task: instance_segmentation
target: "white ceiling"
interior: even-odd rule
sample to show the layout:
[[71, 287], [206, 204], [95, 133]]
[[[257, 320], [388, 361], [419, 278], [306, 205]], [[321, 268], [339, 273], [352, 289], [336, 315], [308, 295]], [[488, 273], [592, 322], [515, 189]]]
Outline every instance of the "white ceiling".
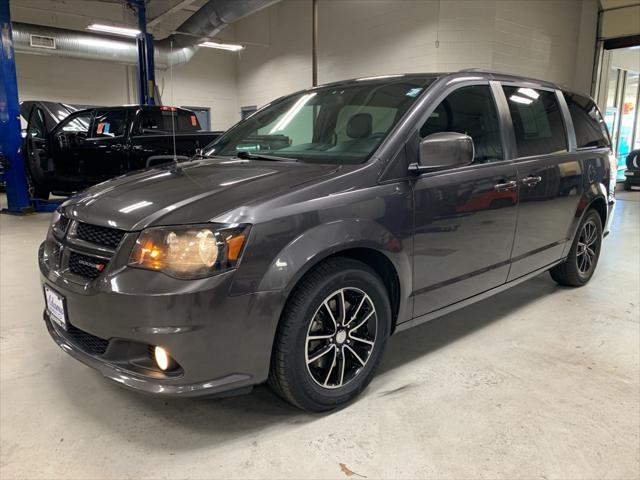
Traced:
[[[126, 4], [125, 0], [11, 0], [10, 4], [12, 20], [14, 21], [79, 30], [83, 30], [92, 23], [101, 23], [122, 26], [128, 26], [137, 27], [137, 16]], [[156, 38], [163, 38], [173, 31], [204, 4], [207, 0], [147, 0], [147, 22], [150, 30]]]

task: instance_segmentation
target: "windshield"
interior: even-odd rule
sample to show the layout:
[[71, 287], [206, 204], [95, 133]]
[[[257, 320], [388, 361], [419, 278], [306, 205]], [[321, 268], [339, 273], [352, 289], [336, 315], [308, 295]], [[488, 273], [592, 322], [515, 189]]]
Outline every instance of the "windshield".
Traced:
[[205, 155], [234, 156], [243, 151], [256, 155], [268, 154], [295, 159], [305, 162], [335, 164], [358, 164], [366, 161], [427, 86], [432, 83], [435, 77], [398, 76], [356, 81], [348, 84], [328, 86], [293, 94], [267, 106], [229, 130], [205, 150]]

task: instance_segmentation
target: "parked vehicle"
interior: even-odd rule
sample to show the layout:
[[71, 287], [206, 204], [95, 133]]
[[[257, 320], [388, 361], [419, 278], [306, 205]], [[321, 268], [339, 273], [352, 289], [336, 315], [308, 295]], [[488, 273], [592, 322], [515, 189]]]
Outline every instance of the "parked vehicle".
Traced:
[[625, 175], [624, 190], [629, 191], [635, 186], [640, 187], [640, 149], [631, 151], [627, 156], [626, 161], [627, 168], [623, 175]]
[[74, 112], [58, 123], [52, 124], [52, 118], [44, 107], [44, 102], [38, 102], [23, 114], [28, 122], [24, 147], [27, 168], [34, 197], [47, 199], [51, 191], [60, 195], [67, 195], [125, 173], [148, 167], [150, 157], [173, 154], [174, 145], [177, 155], [190, 156], [219, 136], [221, 132], [202, 132], [196, 115], [191, 111], [179, 108], [154, 106], [98, 107]]
[[38, 255], [46, 299], [45, 323], [53, 339], [68, 353], [125, 387], [161, 395], [193, 396], [243, 391], [266, 380], [286, 401], [310, 411], [334, 409], [357, 396], [372, 379], [390, 335], [493, 295], [548, 270], [560, 285], [583, 286], [592, 277], [600, 254], [602, 237], [612, 216], [613, 198], [610, 139], [594, 101], [546, 82], [475, 71], [449, 74], [397, 75], [340, 82], [305, 90], [273, 102], [225, 133], [203, 152], [208, 158], [124, 176], [94, 187], [61, 205]]

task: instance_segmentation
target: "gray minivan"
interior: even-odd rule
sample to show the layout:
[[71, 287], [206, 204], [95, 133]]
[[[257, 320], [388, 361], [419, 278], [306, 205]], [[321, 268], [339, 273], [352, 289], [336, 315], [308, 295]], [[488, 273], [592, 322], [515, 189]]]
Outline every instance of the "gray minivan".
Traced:
[[56, 213], [38, 256], [46, 304], [44, 319], [50, 335], [68, 353], [123, 386], [149, 393], [186, 396], [241, 392], [266, 381], [286, 400], [309, 411], [334, 409], [356, 397], [372, 379], [390, 335], [490, 296], [548, 270], [560, 285], [583, 286], [594, 273], [613, 207], [612, 160], [609, 137], [597, 105], [587, 96], [570, 92], [550, 83], [490, 72], [464, 71], [459, 73], [390, 75], [332, 83], [280, 98], [238, 123], [192, 160], [119, 177], [91, 188], [65, 202]]

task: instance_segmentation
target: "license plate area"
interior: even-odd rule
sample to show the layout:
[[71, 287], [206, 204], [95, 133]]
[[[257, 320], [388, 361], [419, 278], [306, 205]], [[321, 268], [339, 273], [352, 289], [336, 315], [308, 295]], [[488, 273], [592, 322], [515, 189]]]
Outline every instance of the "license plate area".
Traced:
[[64, 297], [48, 286], [44, 284], [44, 290], [46, 306], [47, 311], [51, 320], [65, 330], [67, 330], [68, 322], [67, 323], [66, 302]]

